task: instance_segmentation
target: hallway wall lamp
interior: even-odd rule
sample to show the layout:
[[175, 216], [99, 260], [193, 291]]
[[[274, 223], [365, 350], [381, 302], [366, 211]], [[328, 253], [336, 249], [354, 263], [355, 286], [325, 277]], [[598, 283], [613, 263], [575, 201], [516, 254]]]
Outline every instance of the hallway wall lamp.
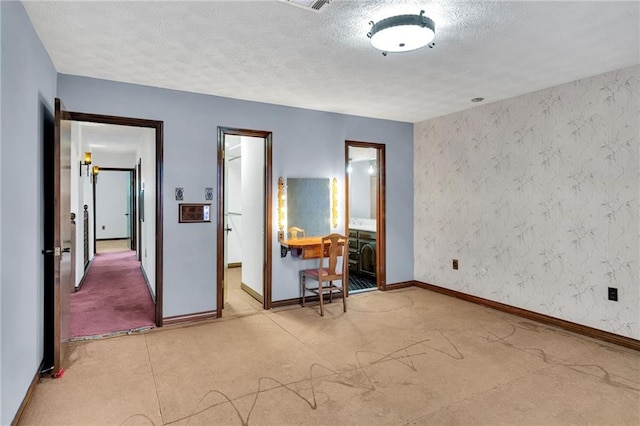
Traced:
[[87, 170], [87, 176], [89, 176], [89, 166], [91, 165], [92, 161], [92, 153], [90, 152], [85, 152], [84, 155], [84, 161], [80, 161], [80, 176], [82, 176], [82, 166], [86, 166]]
[[98, 179], [99, 170], [99, 166], [95, 165], [94, 165], [92, 169], [91, 178], [92, 183], [97, 183]]

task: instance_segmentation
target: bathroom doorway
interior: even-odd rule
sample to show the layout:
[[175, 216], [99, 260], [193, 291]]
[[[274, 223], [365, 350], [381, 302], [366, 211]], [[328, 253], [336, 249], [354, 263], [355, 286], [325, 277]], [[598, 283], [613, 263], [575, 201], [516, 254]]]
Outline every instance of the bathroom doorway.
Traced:
[[349, 238], [349, 294], [375, 290], [386, 290], [386, 279], [385, 216], [385, 145], [374, 143], [350, 141], [345, 142], [345, 187], [346, 232]]

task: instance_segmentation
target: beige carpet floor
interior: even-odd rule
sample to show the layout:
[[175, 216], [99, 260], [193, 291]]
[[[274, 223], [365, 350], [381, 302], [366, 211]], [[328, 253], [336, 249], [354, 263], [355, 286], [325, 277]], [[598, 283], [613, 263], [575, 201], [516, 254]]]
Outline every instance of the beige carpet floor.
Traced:
[[124, 251], [130, 250], [130, 239], [119, 239], [117, 240], [100, 240], [96, 241], [96, 252], [101, 253], [115, 252]]
[[227, 277], [228, 287], [227, 300], [225, 302], [225, 307], [223, 313], [223, 317], [230, 317], [242, 315], [251, 315], [263, 310], [262, 303], [255, 299], [241, 288], [242, 267], [236, 268], [229, 268]]
[[264, 311], [251, 305], [252, 299], [237, 300], [223, 319], [195, 325], [152, 330], [144, 334], [73, 343], [72, 364], [61, 379], [44, 379], [38, 386], [21, 424], [60, 425], [261, 425], [396, 425], [419, 424], [450, 425], [558, 425], [581, 424], [608, 425], [640, 425], [640, 353], [421, 289], [409, 288], [390, 292], [370, 292], [348, 297], [348, 311], [343, 314], [341, 303], [328, 304], [323, 319], [312, 306], [283, 308]]

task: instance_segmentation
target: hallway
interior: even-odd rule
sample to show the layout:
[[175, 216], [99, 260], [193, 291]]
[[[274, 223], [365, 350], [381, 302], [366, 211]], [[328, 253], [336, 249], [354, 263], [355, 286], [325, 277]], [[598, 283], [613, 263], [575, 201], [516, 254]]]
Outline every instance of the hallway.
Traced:
[[155, 306], [136, 257], [135, 251], [128, 250], [122, 251], [121, 245], [126, 244], [127, 239], [121, 242], [99, 245], [97, 253], [88, 271], [81, 289], [71, 295], [71, 339], [79, 339], [91, 336], [100, 336], [116, 334], [155, 326]]

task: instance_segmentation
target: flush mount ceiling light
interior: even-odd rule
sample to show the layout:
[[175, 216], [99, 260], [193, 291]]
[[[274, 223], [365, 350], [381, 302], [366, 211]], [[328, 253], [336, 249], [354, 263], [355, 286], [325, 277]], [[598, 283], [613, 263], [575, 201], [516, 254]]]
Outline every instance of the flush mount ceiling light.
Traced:
[[435, 44], [433, 41], [435, 37], [435, 23], [429, 18], [424, 15], [424, 10], [422, 10], [419, 15], [399, 15], [387, 18], [380, 21], [378, 23], [370, 22], [372, 26], [371, 30], [367, 35], [370, 39], [373, 46], [382, 51], [384, 56], [388, 52], [403, 52], [415, 50], [425, 46], [433, 47]]

